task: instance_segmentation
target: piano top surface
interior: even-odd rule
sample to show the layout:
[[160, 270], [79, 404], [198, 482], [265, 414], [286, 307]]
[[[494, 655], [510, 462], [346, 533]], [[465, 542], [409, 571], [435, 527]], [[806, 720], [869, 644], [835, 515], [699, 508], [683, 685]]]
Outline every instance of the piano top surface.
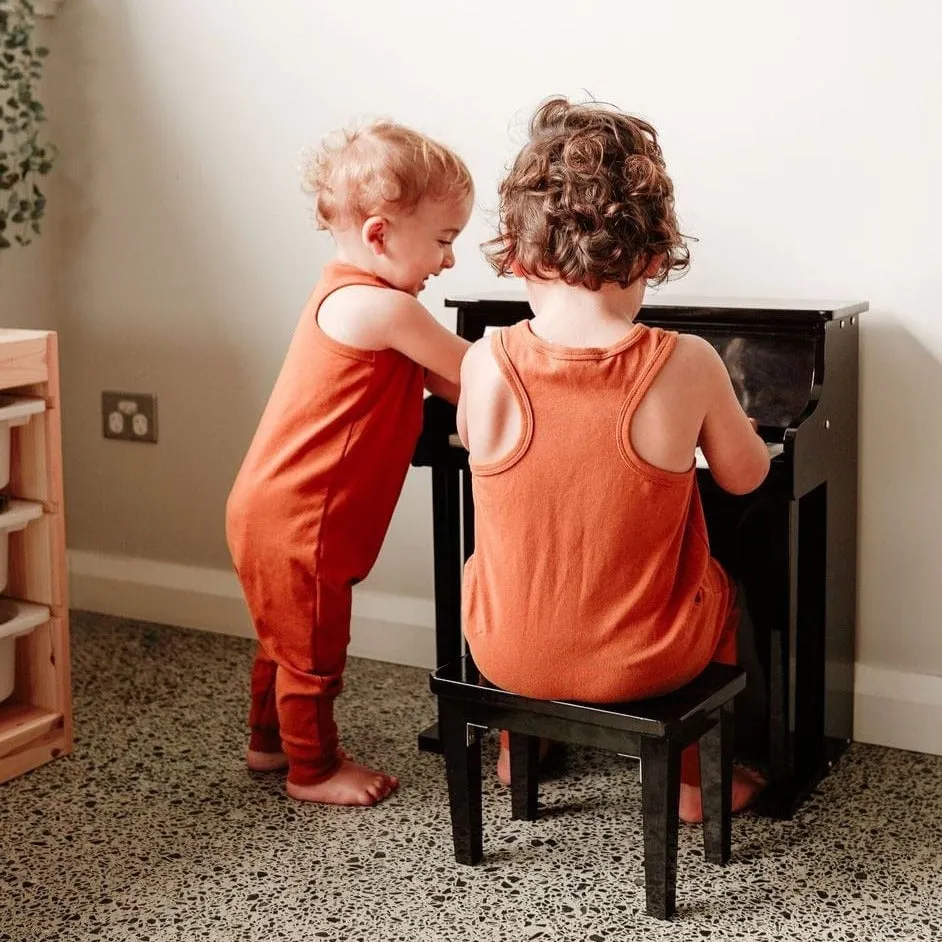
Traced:
[[[715, 346], [729, 372], [736, 394], [747, 414], [767, 429], [780, 430], [793, 426], [806, 411], [816, 384], [823, 381], [823, 348], [827, 325], [867, 310], [868, 302], [701, 297], [651, 293], [642, 308], [637, 320], [668, 329], [698, 334]], [[461, 335], [475, 339], [489, 327], [516, 322], [532, 315], [525, 295], [518, 290], [448, 297], [444, 304], [460, 308], [458, 329]]]
[[[804, 325], [818, 324], [867, 311], [868, 302], [815, 299], [794, 299], [732, 298], [672, 295], [663, 295], [651, 292], [646, 297], [641, 310], [642, 320], [646, 312], [651, 318], [661, 321], [739, 321], [748, 322], [765, 321], [773, 324]], [[445, 307], [459, 307], [473, 311], [477, 309], [504, 309], [509, 311], [527, 303], [527, 296], [521, 291], [508, 290], [446, 297]]]

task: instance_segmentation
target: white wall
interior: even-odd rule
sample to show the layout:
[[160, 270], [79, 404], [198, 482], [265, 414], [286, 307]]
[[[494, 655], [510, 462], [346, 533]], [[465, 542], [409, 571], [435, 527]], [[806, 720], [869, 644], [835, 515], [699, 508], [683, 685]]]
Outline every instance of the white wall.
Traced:
[[[677, 291], [702, 294], [868, 299], [872, 310], [863, 320], [859, 661], [903, 677], [909, 673], [942, 676], [942, 579], [937, 578], [942, 506], [937, 498], [942, 432], [935, 413], [942, 391], [942, 326], [939, 322], [940, 72], [936, 46], [942, 15], [932, 0], [882, 4], [794, 2], [545, 2], [446, 4], [424, 0], [326, 3], [242, 0], [67, 0], [53, 26], [54, 118], [63, 153], [62, 180], [67, 218], [62, 226], [59, 295], [66, 397], [66, 450], [70, 545], [79, 550], [223, 569], [228, 565], [221, 526], [225, 496], [275, 375], [303, 300], [329, 251], [326, 237], [312, 230], [296, 177], [297, 152], [328, 130], [364, 113], [387, 113], [452, 143], [467, 159], [478, 184], [480, 209], [458, 244], [458, 267], [434, 284], [423, 298], [445, 321], [444, 294], [497, 287], [475, 246], [488, 234], [496, 180], [520, 138], [520, 123], [548, 93], [592, 94], [650, 118], [661, 132], [685, 230], [696, 236], [692, 271]], [[376, 591], [426, 599], [431, 593], [429, 485], [424, 472], [412, 472], [380, 563], [367, 585]], [[161, 442], [154, 448], [100, 440], [99, 390], [125, 387], [159, 394]]]

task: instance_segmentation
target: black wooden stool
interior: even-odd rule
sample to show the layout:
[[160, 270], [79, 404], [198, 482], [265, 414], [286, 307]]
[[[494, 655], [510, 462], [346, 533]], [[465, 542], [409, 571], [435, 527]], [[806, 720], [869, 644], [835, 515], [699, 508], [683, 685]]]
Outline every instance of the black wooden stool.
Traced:
[[675, 906], [681, 750], [699, 740], [705, 859], [720, 866], [729, 860], [731, 840], [732, 731], [732, 699], [746, 687], [746, 672], [737, 667], [713, 664], [688, 685], [664, 697], [630, 703], [604, 704], [529, 699], [495, 687], [481, 676], [470, 657], [466, 657], [431, 674], [431, 691], [438, 697], [440, 729], [445, 759], [455, 854], [458, 863], [473, 865], [483, 860], [481, 750], [478, 728], [504, 729], [510, 732], [512, 813], [514, 819], [536, 820], [537, 812], [539, 738], [574, 743], [640, 757], [642, 773], [642, 803], [647, 914], [664, 919], [672, 917]]

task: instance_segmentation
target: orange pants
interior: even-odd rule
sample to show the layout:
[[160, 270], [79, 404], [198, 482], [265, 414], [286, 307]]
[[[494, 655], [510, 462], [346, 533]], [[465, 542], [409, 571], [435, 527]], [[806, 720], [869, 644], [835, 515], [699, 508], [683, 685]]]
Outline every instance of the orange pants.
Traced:
[[315, 784], [328, 778], [335, 772], [341, 760], [333, 709], [334, 701], [342, 689], [342, 678], [350, 634], [351, 590], [349, 585], [337, 588], [316, 581], [313, 612], [306, 606], [292, 606], [291, 599], [269, 596], [257, 611], [252, 598], [247, 599], [260, 640], [251, 675], [250, 749], [263, 752], [285, 752], [289, 761], [288, 780], [297, 785]]

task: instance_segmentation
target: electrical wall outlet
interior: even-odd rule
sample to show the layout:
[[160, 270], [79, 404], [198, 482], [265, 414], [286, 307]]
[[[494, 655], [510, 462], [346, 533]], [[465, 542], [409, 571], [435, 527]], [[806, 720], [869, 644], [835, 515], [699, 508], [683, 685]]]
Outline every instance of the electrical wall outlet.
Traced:
[[102, 395], [102, 408], [103, 434], [105, 438], [131, 441], [157, 443], [157, 405], [156, 396], [151, 394], [104, 391]]

